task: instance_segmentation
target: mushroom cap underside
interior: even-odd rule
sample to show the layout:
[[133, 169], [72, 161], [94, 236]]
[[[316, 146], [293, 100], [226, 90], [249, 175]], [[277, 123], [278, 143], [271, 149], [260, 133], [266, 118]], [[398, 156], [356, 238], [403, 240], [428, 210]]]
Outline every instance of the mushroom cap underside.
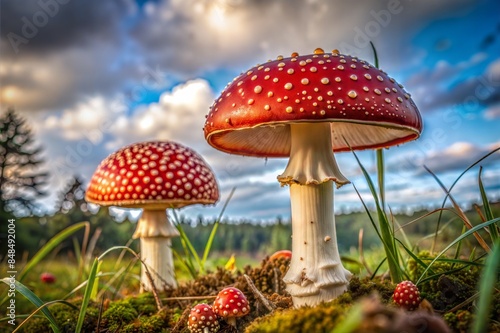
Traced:
[[332, 131], [332, 151], [341, 151], [380, 148], [396, 145], [418, 138], [422, 129], [422, 120], [416, 105], [403, 87], [385, 73], [366, 62], [355, 57], [334, 53], [330, 54], [316, 54], [277, 59], [254, 67], [233, 80], [225, 89], [212, 106], [206, 120], [204, 131], [208, 143], [217, 149], [231, 153], [243, 155], [275, 157], [288, 157], [290, 152], [290, 124], [304, 122], [330, 122]]

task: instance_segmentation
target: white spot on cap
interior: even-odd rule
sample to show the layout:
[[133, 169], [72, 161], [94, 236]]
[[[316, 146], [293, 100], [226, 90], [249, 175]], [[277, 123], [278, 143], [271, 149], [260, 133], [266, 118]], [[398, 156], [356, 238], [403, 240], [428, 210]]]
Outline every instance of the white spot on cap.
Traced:
[[305, 78], [304, 77], [301, 81], [302, 84], [305, 85], [309, 84], [309, 79]]
[[288, 113], [290, 113], [294, 110], [293, 109], [291, 106], [287, 106], [289, 107], [286, 107], [285, 111]]
[[327, 84], [329, 83], [329, 79], [325, 77], [321, 79], [321, 83], [326, 85]]
[[356, 91], [352, 90], [348, 92], [348, 96], [353, 99], [357, 97], [357, 95]]
[[287, 70], [288, 75], [289, 74], [293, 74], [294, 72], [295, 71], [291, 68]]
[[357, 75], [353, 74], [351, 74], [350, 77], [350, 79], [356, 81], [357, 79]]
[[257, 85], [256, 87], [255, 85], [254, 92], [258, 94], [262, 92], [262, 87], [259, 85]]
[[289, 82], [285, 84], [284, 88], [287, 90], [291, 90], [293, 87], [292, 83]]

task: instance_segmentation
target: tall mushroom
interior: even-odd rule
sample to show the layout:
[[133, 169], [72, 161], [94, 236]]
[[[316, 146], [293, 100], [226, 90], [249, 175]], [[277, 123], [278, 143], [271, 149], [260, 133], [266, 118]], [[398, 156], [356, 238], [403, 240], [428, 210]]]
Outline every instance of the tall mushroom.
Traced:
[[[219, 191], [214, 174], [201, 156], [189, 148], [175, 142], [157, 141], [134, 143], [122, 148], [110, 155], [100, 163], [91, 179], [86, 195], [86, 200], [99, 205], [108, 206], [119, 206], [129, 208], [142, 208], [143, 212], [132, 238], [140, 238], [141, 257], [152, 276], [153, 283], [157, 290], [163, 290], [176, 287], [171, 246], [171, 238], [179, 235], [178, 231], [168, 219], [165, 210], [169, 208], [179, 208], [194, 204], [214, 204], [219, 199]], [[153, 287], [143, 266], [141, 274], [141, 285], [144, 290], [151, 291]]]
[[254, 67], [234, 79], [213, 104], [207, 117], [204, 129], [205, 138], [211, 146], [222, 151], [235, 154], [263, 157], [289, 157], [288, 167], [278, 178], [282, 186], [290, 185], [292, 228], [292, 256], [290, 268], [284, 278], [295, 306], [312, 305], [335, 298], [346, 290], [351, 273], [342, 266], [337, 246], [333, 205], [333, 181], [339, 187], [349, 182], [339, 170], [333, 152], [354, 149], [384, 148], [415, 139], [421, 134], [422, 122], [417, 107], [404, 89], [384, 72], [357, 58], [340, 54], [334, 50], [330, 55], [317, 48], [313, 54], [300, 56], [295, 52], [290, 58], [279, 57], [275, 60]]

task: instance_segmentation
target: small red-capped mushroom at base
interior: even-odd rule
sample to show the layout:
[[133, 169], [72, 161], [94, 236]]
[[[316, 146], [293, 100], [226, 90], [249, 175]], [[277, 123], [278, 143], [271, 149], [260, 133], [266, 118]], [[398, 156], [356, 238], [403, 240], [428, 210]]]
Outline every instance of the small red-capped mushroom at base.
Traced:
[[269, 258], [270, 261], [276, 260], [281, 258], [290, 259], [291, 259], [292, 255], [292, 252], [289, 250], [279, 250], [272, 254]]
[[56, 278], [53, 274], [48, 272], [43, 272], [45, 273], [41, 273], [40, 278], [41, 282], [48, 284], [52, 284], [56, 282]]
[[191, 310], [188, 321], [188, 327], [191, 333], [204, 333], [219, 332], [220, 326], [217, 316], [210, 305], [202, 303], [193, 307]]
[[409, 281], [401, 281], [396, 287], [393, 296], [394, 301], [398, 306], [410, 311], [415, 310], [419, 305], [421, 301], [420, 293], [417, 287], [413, 282]]
[[218, 316], [222, 318], [229, 324], [235, 327], [236, 325], [236, 318], [241, 317], [247, 315], [250, 311], [250, 306], [246, 297], [241, 290], [233, 287], [229, 287], [220, 291], [214, 302], [213, 307], [214, 311]]

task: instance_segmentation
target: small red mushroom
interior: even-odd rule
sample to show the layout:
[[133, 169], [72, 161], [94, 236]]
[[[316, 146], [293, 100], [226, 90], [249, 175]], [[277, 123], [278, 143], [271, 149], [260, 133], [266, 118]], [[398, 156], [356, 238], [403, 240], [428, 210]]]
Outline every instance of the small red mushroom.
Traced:
[[[141, 287], [146, 291], [176, 288], [176, 283], [171, 244], [171, 239], [179, 235], [178, 230], [167, 217], [166, 208], [180, 208], [195, 204], [213, 204], [218, 201], [219, 191], [215, 176], [208, 165], [200, 155], [188, 147], [172, 141], [147, 141], [128, 145], [111, 154], [99, 164], [90, 181], [85, 197], [86, 201], [103, 206], [118, 206], [126, 208], [142, 208], [143, 212], [132, 237], [140, 240], [141, 257], [143, 264], [141, 275]], [[148, 266], [151, 280], [145, 271]]]
[[45, 272], [41, 274], [40, 277], [41, 282], [48, 284], [50, 284], [55, 283], [56, 279], [56, 277], [52, 274], [48, 272]]
[[250, 311], [250, 307], [246, 297], [239, 289], [232, 287], [228, 287], [219, 292], [218, 296], [214, 302], [213, 309], [216, 314], [224, 319], [229, 324], [236, 327], [236, 318], [241, 317], [247, 315]]
[[270, 256], [269, 260], [271, 261], [276, 260], [282, 258], [291, 259], [292, 255], [292, 252], [289, 250], [281, 250], [276, 252]]
[[217, 316], [210, 305], [202, 303], [197, 305], [191, 309], [190, 315], [188, 321], [188, 327], [191, 333], [202, 333], [217, 332], [220, 327]]
[[403, 281], [398, 284], [393, 295], [393, 299], [396, 304], [401, 307], [405, 309], [410, 311], [416, 309], [419, 305], [421, 301], [420, 294], [418, 289], [415, 284], [410, 281]]

